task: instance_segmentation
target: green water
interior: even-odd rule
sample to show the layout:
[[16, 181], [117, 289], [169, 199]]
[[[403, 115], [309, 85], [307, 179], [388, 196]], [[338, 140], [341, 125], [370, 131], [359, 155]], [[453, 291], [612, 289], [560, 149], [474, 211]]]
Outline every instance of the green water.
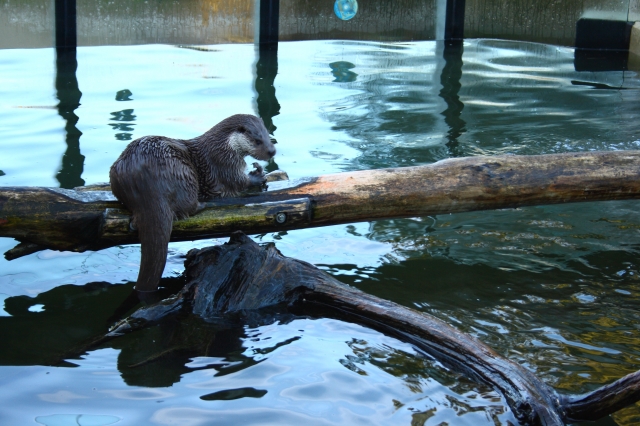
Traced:
[[[462, 50], [446, 49], [438, 42], [390, 43], [323, 41], [280, 43], [277, 57], [258, 56], [251, 45], [87, 47], [78, 49], [76, 73], [68, 63], [57, 64], [53, 49], [0, 50], [0, 185], [73, 186], [107, 181], [109, 167], [130, 140], [152, 133], [189, 139], [233, 112], [261, 114], [278, 140], [278, 154], [267, 169], [285, 169], [292, 179], [348, 170], [427, 164], [453, 156], [640, 149], [640, 79], [636, 72], [575, 72], [572, 49], [540, 44], [491, 40], [468, 40]], [[276, 322], [219, 327], [193, 319], [184, 324], [164, 324], [115, 340], [81, 355], [68, 355], [88, 340], [105, 332], [131, 289], [138, 270], [139, 246], [128, 246], [87, 253], [41, 252], [9, 262], [0, 259], [0, 340], [0, 424], [142, 424], [452, 424], [487, 425], [516, 423], [502, 396], [418, 355], [411, 346], [365, 328], [335, 320], [281, 317]], [[256, 241], [274, 242], [284, 254], [312, 262], [339, 279], [371, 293], [435, 315], [476, 336], [506, 356], [525, 365], [561, 392], [582, 393], [636, 370], [640, 365], [638, 261], [640, 229], [637, 202], [610, 202], [516, 209], [363, 223], [255, 236]], [[188, 250], [224, 240], [172, 243], [163, 282], [166, 295], [180, 286], [183, 257]], [[640, 420], [640, 407], [633, 406], [597, 424], [634, 424]], [[16, 241], [0, 238], [0, 251], [12, 248]]]

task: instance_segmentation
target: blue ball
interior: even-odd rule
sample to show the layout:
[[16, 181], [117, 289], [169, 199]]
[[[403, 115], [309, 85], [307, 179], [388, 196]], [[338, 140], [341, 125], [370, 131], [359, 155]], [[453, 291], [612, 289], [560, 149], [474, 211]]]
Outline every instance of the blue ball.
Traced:
[[353, 18], [356, 14], [358, 10], [358, 5], [357, 0], [336, 0], [334, 6], [334, 11], [337, 17], [342, 20], [349, 20]]

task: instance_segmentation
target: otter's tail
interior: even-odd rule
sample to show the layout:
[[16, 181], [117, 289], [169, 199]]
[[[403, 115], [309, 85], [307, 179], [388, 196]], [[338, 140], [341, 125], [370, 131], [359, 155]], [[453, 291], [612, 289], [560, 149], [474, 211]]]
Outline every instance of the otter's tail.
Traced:
[[161, 204], [155, 206], [150, 212], [148, 208], [135, 213], [135, 220], [141, 245], [141, 261], [139, 273], [136, 286], [136, 290], [141, 291], [156, 291], [166, 263], [169, 242], [172, 229], [173, 213], [166, 201], [162, 200]]
[[145, 137], [131, 143], [110, 169], [110, 178], [112, 193], [132, 212], [133, 224], [137, 228], [141, 247], [141, 263], [136, 287], [137, 291], [156, 291], [164, 269], [174, 214], [171, 202], [185, 202], [175, 194], [180, 192], [186, 174], [184, 165], [173, 156], [171, 148], [159, 137]]

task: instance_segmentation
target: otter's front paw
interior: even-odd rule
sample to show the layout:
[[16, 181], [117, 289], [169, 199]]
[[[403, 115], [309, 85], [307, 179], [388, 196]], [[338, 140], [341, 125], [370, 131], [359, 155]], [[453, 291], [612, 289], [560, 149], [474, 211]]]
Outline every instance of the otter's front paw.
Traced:
[[250, 184], [250, 188], [256, 187], [260, 190], [264, 190], [268, 187], [266, 186], [267, 180], [264, 173], [263, 167], [258, 163], [253, 163], [254, 170], [248, 173]]

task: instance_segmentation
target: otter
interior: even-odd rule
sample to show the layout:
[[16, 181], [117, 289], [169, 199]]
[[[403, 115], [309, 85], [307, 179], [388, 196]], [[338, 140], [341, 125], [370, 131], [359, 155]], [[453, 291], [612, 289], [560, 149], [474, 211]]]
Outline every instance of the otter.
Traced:
[[137, 229], [141, 246], [141, 264], [135, 288], [140, 292], [154, 292], [157, 288], [165, 265], [173, 220], [186, 218], [199, 210], [200, 202], [213, 198], [235, 196], [252, 185], [263, 186], [266, 180], [261, 168], [245, 175], [246, 164], [244, 159], [248, 154], [258, 160], [268, 160], [274, 156], [276, 151], [262, 120], [252, 115], [237, 114], [223, 120], [201, 136], [188, 140], [173, 139], [160, 136], [148, 136], [137, 139], [130, 143], [111, 167], [109, 174], [112, 192], [132, 213], [131, 228]]

